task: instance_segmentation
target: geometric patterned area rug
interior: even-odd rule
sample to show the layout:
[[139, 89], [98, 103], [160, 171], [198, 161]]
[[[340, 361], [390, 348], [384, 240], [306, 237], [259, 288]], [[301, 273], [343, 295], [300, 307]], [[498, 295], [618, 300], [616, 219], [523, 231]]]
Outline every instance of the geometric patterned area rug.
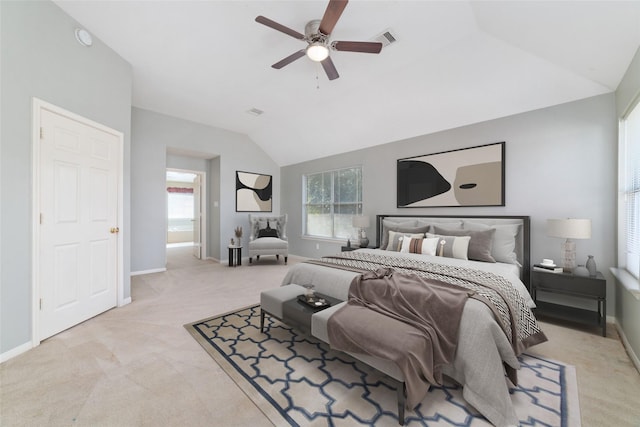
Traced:
[[[398, 426], [396, 393], [394, 384], [383, 374], [341, 352], [331, 350], [327, 344], [267, 316], [265, 320], [265, 333], [260, 333], [258, 305], [188, 324], [184, 326], [191, 334], [270, 420], [277, 426]], [[518, 374], [520, 385], [509, 390], [522, 426], [554, 426], [569, 427], [580, 426], [580, 415], [574, 366], [525, 354], [520, 359], [522, 367]], [[425, 400], [414, 410], [405, 412], [405, 426], [490, 426], [491, 424], [462, 398], [461, 385], [451, 382], [440, 386], [432, 386]]]

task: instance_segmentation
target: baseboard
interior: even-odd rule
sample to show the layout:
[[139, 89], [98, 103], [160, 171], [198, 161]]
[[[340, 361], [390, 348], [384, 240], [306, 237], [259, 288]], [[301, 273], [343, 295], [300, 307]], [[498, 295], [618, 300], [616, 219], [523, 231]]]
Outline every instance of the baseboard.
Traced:
[[118, 305], [118, 307], [122, 307], [131, 303], [132, 301], [131, 297], [128, 297], [123, 300], [121, 304]]
[[166, 268], [160, 268], [158, 269], [154, 269], [139, 271], [131, 272], [130, 275], [131, 276], [143, 275], [148, 274], [163, 272], [166, 272]]
[[624, 347], [632, 362], [640, 374], [640, 361], [639, 357], [635, 353], [628, 340], [620, 324], [615, 320], [615, 325]]
[[32, 349], [33, 347], [31, 342], [27, 342], [4, 353], [0, 354], [0, 363], [4, 363], [6, 361]]

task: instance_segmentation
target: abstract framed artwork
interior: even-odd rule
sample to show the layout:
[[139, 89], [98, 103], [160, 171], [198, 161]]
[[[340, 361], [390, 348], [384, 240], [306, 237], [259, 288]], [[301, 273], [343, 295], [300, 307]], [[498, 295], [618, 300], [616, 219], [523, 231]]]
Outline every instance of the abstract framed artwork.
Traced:
[[505, 141], [484, 145], [401, 159], [397, 160], [397, 207], [448, 207], [471, 206], [505, 206]]
[[236, 212], [272, 212], [272, 175], [267, 175], [240, 171], [236, 171]]

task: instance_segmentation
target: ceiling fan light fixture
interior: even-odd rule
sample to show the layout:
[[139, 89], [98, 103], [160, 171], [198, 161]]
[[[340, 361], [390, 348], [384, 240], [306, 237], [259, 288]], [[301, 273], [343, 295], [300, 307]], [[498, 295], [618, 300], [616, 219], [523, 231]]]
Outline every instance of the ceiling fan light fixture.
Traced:
[[329, 55], [329, 50], [324, 44], [317, 42], [309, 44], [306, 50], [306, 54], [311, 60], [316, 62], [320, 62], [326, 59]]

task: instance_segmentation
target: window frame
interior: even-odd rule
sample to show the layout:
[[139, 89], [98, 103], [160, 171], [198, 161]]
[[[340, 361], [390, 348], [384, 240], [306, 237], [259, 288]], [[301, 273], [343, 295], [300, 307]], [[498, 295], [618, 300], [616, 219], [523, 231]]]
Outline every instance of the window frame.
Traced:
[[[640, 299], [640, 280], [636, 272], [629, 270], [627, 250], [627, 231], [626, 227], [627, 219], [627, 200], [628, 194], [635, 191], [629, 188], [628, 180], [629, 172], [627, 168], [628, 161], [627, 144], [628, 137], [627, 132], [627, 125], [629, 116], [633, 113], [640, 113], [640, 95], [630, 105], [626, 112], [619, 120], [618, 163], [618, 193], [617, 216], [618, 257], [617, 262], [617, 268], [611, 268], [611, 271], [624, 287], [628, 289], [637, 299]], [[639, 192], [635, 190], [636, 195]]]
[[[348, 237], [336, 236], [336, 206], [351, 204], [357, 204], [356, 212], [352, 215], [361, 215], [363, 211], [363, 165], [353, 165], [339, 168], [303, 174], [302, 179], [302, 238], [327, 241], [342, 241], [348, 238], [353, 238], [354, 233], [349, 233]], [[326, 205], [326, 203], [319, 203], [314, 204], [308, 203], [307, 182], [310, 177], [323, 174], [331, 174], [331, 181], [330, 185], [331, 191], [329, 206], [329, 213], [331, 216], [331, 236], [314, 234], [308, 233], [308, 218], [307, 211], [309, 206], [319, 206]], [[360, 186], [358, 194], [359, 201], [350, 202], [336, 201], [335, 188], [335, 178], [343, 171], [353, 169], [359, 169], [359, 182]]]

